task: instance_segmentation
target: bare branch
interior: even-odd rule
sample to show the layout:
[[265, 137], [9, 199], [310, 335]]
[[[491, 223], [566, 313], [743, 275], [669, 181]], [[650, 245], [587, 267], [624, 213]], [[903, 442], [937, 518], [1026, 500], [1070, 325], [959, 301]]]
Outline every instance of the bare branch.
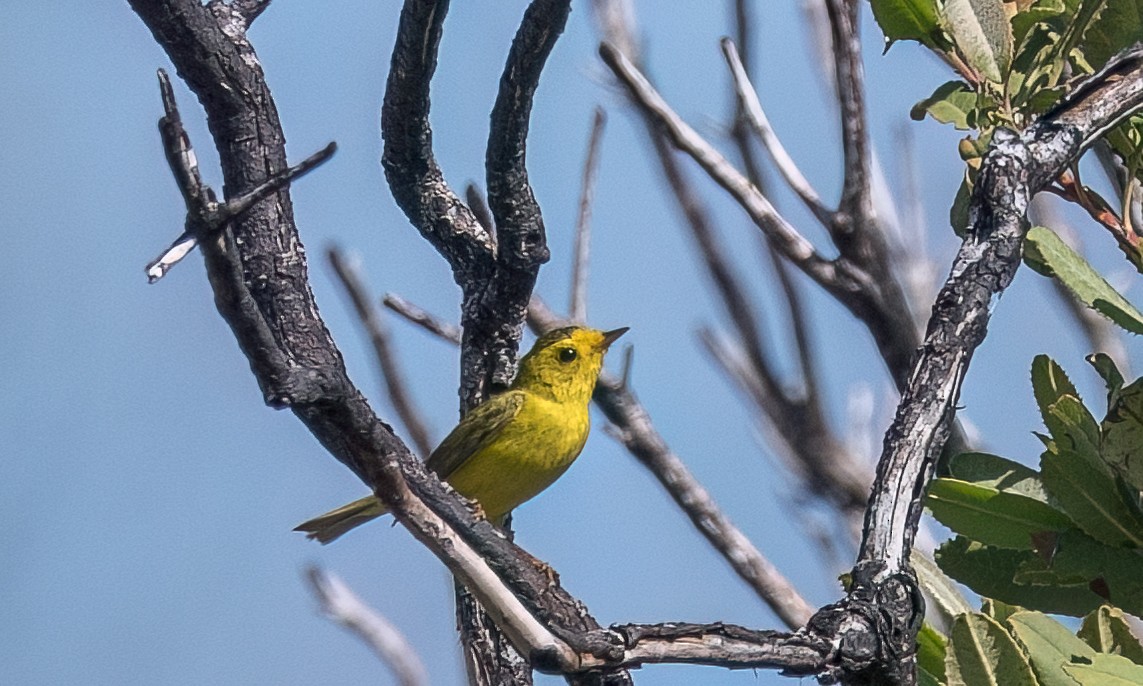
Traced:
[[699, 332], [702, 343], [728, 378], [760, 411], [760, 417], [776, 451], [790, 468], [800, 477], [810, 491], [833, 505], [847, 518], [853, 531], [860, 531], [860, 520], [864, 513], [871, 479], [870, 475], [832, 434], [826, 426], [818, 406], [774, 397], [747, 363], [728, 349], [707, 329]]
[[729, 624], [699, 624], [671, 623], [652, 625], [629, 624], [612, 627], [622, 638], [627, 648], [619, 664], [626, 666], [663, 663], [714, 665], [739, 669], [778, 668], [787, 676], [809, 676], [819, 673], [825, 666], [830, 647], [826, 644], [798, 634], [793, 635], [769, 631], [756, 631]]
[[605, 43], [600, 46], [601, 57], [628, 89], [640, 106], [648, 110], [665, 129], [674, 144], [695, 159], [713, 179], [726, 189], [743, 207], [768, 238], [774, 242], [784, 256], [815, 280], [829, 289], [836, 288], [839, 276], [832, 262], [819, 255], [811, 243], [792, 227], [760, 192], [716, 150], [700, 136], [673, 111], [646, 79], [624, 55]]
[[448, 4], [447, 0], [409, 0], [403, 5], [389, 73], [381, 119], [384, 148], [382, 161], [389, 187], [396, 201], [416, 228], [448, 261], [457, 279], [485, 277], [490, 270], [493, 257], [493, 243], [490, 235], [479, 223], [473, 214], [447, 185], [432, 152], [432, 133], [429, 122], [429, 85], [436, 67], [436, 57]]
[[222, 203], [217, 202], [213, 190], [203, 184], [194, 152], [183, 125], [168, 75], [160, 68], [158, 75], [164, 114], [159, 123], [160, 132], [167, 160], [187, 207], [186, 230], [156, 259], [146, 266], [149, 283], [157, 282], [176, 264], [187, 256], [200, 241], [211, 236], [226, 226], [228, 222], [248, 210], [258, 202], [286, 187], [293, 181], [329, 159], [336, 150], [336, 144], [332, 143], [299, 164], [274, 174], [251, 189]]
[[[876, 242], [879, 237], [873, 219], [870, 174], [870, 146], [866, 124], [864, 97], [864, 81], [858, 20], [860, 5], [857, 0], [825, 0], [831, 31], [843, 149], [843, 188], [838, 211], [829, 225], [833, 230], [834, 241], [844, 254], [861, 255], [860, 265], [885, 256], [883, 247]], [[852, 244], [853, 252], [846, 248]]]
[[421, 414], [414, 405], [402, 370], [392, 347], [388, 328], [369, 295], [357, 267], [349, 262], [337, 247], [331, 247], [327, 254], [330, 263], [350, 298], [355, 311], [372, 344], [377, 362], [393, 408], [409, 433], [412, 443], [423, 460], [431, 453], [435, 445], [429, 434]]
[[[881, 236], [874, 231], [865, 231], [860, 242], [838, 243], [842, 256], [836, 260], [827, 260], [781, 216], [755, 186], [674, 112], [640, 72], [622, 55], [604, 43], [600, 49], [601, 56], [626, 87], [638, 105], [655, 118], [678, 148], [689, 155], [721, 186], [731, 194], [782, 255], [826, 290], [866, 325], [899, 388], [905, 386], [919, 336], [895, 276], [888, 268], [884, 253], [864, 248], [877, 245]], [[835, 213], [835, 222], [843, 219], [840, 213]]]
[[461, 341], [461, 335], [460, 328], [432, 315], [426, 311], [396, 294], [388, 293], [383, 297], [383, 304], [387, 307], [411, 322], [432, 333], [443, 340], [459, 345]]
[[582, 175], [582, 187], [576, 224], [575, 243], [573, 251], [572, 282], [569, 309], [570, 316], [573, 321], [584, 323], [587, 319], [587, 278], [590, 249], [591, 227], [591, 212], [595, 181], [598, 169], [599, 150], [606, 118], [603, 108], [596, 107]]
[[246, 26], [249, 27], [269, 6], [271, 0], [233, 0], [230, 5], [239, 13], [243, 16]]
[[330, 619], [344, 627], [364, 641], [392, 671], [400, 686], [425, 686], [429, 683], [427, 673], [418, 655], [397, 627], [370, 607], [339, 577], [316, 566], [309, 566], [306, 571], [306, 576], [321, 605], [322, 612]]
[[771, 126], [763, 110], [757, 94], [749, 79], [733, 41], [724, 37], [721, 42], [722, 49], [732, 73], [739, 102], [748, 121], [774, 162], [786, 182], [818, 220], [827, 226], [830, 222], [833, 214], [822, 203], [819, 195], [802, 173], [784, 147]]

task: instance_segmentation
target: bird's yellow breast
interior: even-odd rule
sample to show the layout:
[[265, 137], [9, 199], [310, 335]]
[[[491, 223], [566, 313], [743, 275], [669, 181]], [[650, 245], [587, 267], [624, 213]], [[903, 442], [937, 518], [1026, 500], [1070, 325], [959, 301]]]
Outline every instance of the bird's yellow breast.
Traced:
[[475, 453], [453, 472], [446, 480], [461, 494], [480, 503], [487, 517], [494, 522], [501, 519], [513, 509], [545, 489], [567, 469], [581, 452], [589, 432], [589, 416], [587, 406], [556, 402], [533, 394], [527, 394], [519, 413], [490, 444]]

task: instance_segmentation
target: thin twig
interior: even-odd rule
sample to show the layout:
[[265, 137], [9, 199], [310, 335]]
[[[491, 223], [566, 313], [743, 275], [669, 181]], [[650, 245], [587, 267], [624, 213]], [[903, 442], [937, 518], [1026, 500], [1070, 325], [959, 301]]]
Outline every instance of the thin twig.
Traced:
[[[835, 260], [827, 259], [781, 215], [751, 182], [675, 113], [639, 70], [613, 48], [605, 44], [600, 47], [601, 56], [627, 89], [634, 101], [661, 125], [675, 146], [692, 157], [709, 176], [732, 196], [783, 256], [821, 286], [866, 325], [873, 336], [879, 351], [899, 388], [907, 382], [914, 356], [918, 335], [901, 290], [878, 243], [880, 236], [875, 230], [850, 231], [852, 227], [832, 231], [842, 256]], [[834, 224], [841, 226], [854, 218], [841, 212], [834, 214]], [[837, 236], [849, 237], [842, 242]]]
[[398, 628], [390, 621], [370, 607], [339, 577], [316, 566], [306, 568], [306, 577], [321, 606], [322, 613], [331, 620], [343, 626], [366, 643], [391, 670], [401, 686], [425, 686], [429, 683], [427, 673], [418, 655]]
[[327, 253], [330, 263], [351, 301], [358, 318], [370, 339], [381, 374], [394, 410], [409, 433], [412, 442], [420, 456], [424, 459], [433, 451], [434, 444], [420, 412], [415, 406], [402, 370], [392, 347], [388, 328], [369, 295], [356, 265], [346, 259], [338, 248], [332, 246]]
[[581, 192], [576, 223], [575, 242], [573, 250], [572, 279], [569, 309], [570, 318], [576, 322], [585, 323], [587, 319], [587, 290], [591, 232], [591, 213], [595, 182], [598, 169], [599, 150], [606, 119], [604, 111], [600, 106], [595, 108], [587, 151], [583, 168]]
[[623, 54], [604, 42], [600, 47], [600, 54], [604, 61], [627, 87], [632, 96], [662, 124], [676, 146], [693, 157], [711, 177], [730, 193], [748, 213], [763, 232], [773, 241], [785, 257], [816, 281], [831, 290], [837, 287], [839, 276], [832, 262], [818, 254], [813, 245], [782, 217], [766, 198], [716, 150], [679, 117], [646, 79]]
[[404, 318], [446, 341], [458, 346], [461, 342], [461, 333], [460, 328], [437, 317], [396, 294], [389, 293], [384, 296], [382, 303], [387, 307]]
[[724, 37], [721, 42], [722, 50], [731, 70], [739, 100], [748, 121], [774, 162], [786, 182], [818, 220], [825, 225], [831, 221], [832, 213], [821, 201], [820, 196], [801, 172], [782, 144], [770, 124], [764, 112], [756, 92], [750, 81], [733, 41]]
[[[843, 151], [843, 186], [838, 210], [829, 226], [833, 231], [834, 240], [843, 253], [855, 255], [863, 265], [872, 260], [883, 260], [887, 259], [874, 219], [871, 198], [870, 167], [870, 145], [866, 123], [864, 98], [865, 94], [860, 35], [858, 30], [859, 0], [825, 0], [831, 30], [832, 44]], [[852, 253], [846, 249], [852, 245]]]
[[183, 126], [169, 77], [164, 69], [159, 69], [158, 77], [164, 114], [159, 123], [167, 159], [188, 209], [187, 229], [157, 258], [148, 264], [145, 269], [150, 283], [158, 281], [176, 264], [186, 257], [200, 241], [210, 237], [262, 200], [286, 187], [292, 182], [328, 160], [336, 151], [336, 144], [332, 142], [300, 163], [274, 174], [247, 190], [221, 203], [217, 202], [214, 192], [202, 182], [196, 156]]

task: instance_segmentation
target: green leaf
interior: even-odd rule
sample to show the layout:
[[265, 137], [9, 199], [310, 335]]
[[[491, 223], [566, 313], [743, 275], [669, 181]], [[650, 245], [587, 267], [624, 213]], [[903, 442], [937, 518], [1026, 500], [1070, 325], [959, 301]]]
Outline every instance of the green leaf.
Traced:
[[980, 595], [1000, 599], [1007, 603], [1052, 613], [1082, 616], [1106, 602], [1082, 582], [1068, 584], [1048, 575], [1050, 583], [1033, 585], [1014, 581], [1018, 574], [1026, 575], [1029, 569], [1046, 569], [1044, 561], [1033, 552], [998, 548], [989, 546], [958, 536], [942, 545], [934, 555], [942, 571], [966, 585]]
[[1099, 446], [1102, 440], [1101, 429], [1083, 403], [1075, 396], [1065, 395], [1050, 405], [1044, 421], [1052, 434], [1053, 442], [1052, 451], [1071, 450], [1081, 457], [1100, 472], [1111, 473], [1099, 453]]
[[1104, 9], [1107, 0], [1078, 0], [1078, 4], [1071, 20], [1068, 24], [1057, 48], [1056, 59], [1063, 63], [1070, 55], [1073, 59], [1078, 59], [1087, 70], [1094, 71], [1081, 52], [1077, 55], [1073, 50], [1080, 42], [1090, 25]]
[[1098, 19], [1090, 25], [1084, 34], [1079, 46], [1091, 67], [1097, 70], [1103, 66], [1109, 58], [1138, 41], [1143, 33], [1143, 0], [1116, 0], [1106, 3]]
[[1143, 666], [1138, 665], [1119, 655], [1098, 654], [1093, 657], [1090, 664], [1076, 663], [1064, 665], [1063, 669], [1082, 686], [1137, 686], [1143, 682]]
[[1007, 18], [1001, 0], [946, 0], [943, 17], [946, 28], [958, 49], [972, 67], [988, 80], [998, 84], [1003, 82], [1011, 63], [1013, 48], [1012, 27]]
[[[1075, 529], [1059, 536], [1056, 548], [1049, 564], [1052, 573], [1059, 578], [1081, 580], [1107, 600], [1133, 614], [1143, 614], [1143, 550], [1114, 547], [1103, 544]], [[1016, 580], [1022, 580], [1022, 576], [1018, 574]]]
[[1037, 686], [1031, 667], [1019, 647], [1001, 624], [983, 614], [974, 613], [957, 616], [952, 626], [946, 660], [946, 670], [949, 686]]
[[917, 673], [917, 686], [944, 686], [944, 682], [924, 669], [918, 668]]
[[[1105, 137], [1113, 149], [1124, 160], [1130, 174], [1143, 181], [1143, 115], [1136, 114], [1120, 124], [1107, 133]], [[1139, 269], [1138, 259], [1131, 262]]]
[[1102, 457], [1135, 491], [1143, 491], [1143, 379], [1139, 379], [1131, 384], [1119, 390], [1109, 401], [1108, 413], [1101, 426], [1103, 434]]
[[981, 605], [981, 612], [995, 620], [1002, 623], [1010, 616], [1019, 611], [1024, 611], [1021, 607], [1009, 604], [994, 598], [983, 597]]
[[1104, 605], [1085, 617], [1077, 636], [1098, 652], [1121, 655], [1135, 663], [1143, 665], [1143, 647], [1129, 626], [1122, 610], [1109, 605]]
[[1013, 30], [1014, 43], [1018, 48], [1023, 46], [1024, 39], [1035, 25], [1049, 21], [1065, 13], [1066, 7], [1062, 0], [1041, 0], [1028, 8], [1013, 15], [1011, 19]]
[[1103, 379], [1108, 390], [1108, 407], [1112, 406], [1117, 402], [1119, 394], [1125, 383], [1124, 378], [1113, 360], [1107, 355], [1101, 352], [1090, 355], [1085, 358]]
[[1017, 494], [1049, 504], [1047, 493], [1044, 489], [1038, 472], [1020, 463], [992, 454], [976, 452], [965, 452], [954, 456], [949, 465], [949, 474], [953, 478], [996, 489], [1005, 492]]
[[935, 0], [871, 0], [871, 6], [874, 17], [889, 43], [899, 40], [914, 40], [932, 48], [938, 48], [936, 37], [940, 35], [939, 17]]
[[946, 624], [951, 624], [953, 618], [957, 615], [971, 612], [972, 608], [965, 599], [954, 581], [950, 578], [925, 554], [914, 548], [910, 556], [910, 562], [917, 576], [919, 584], [924, 592], [933, 603]]
[[945, 681], [945, 664], [947, 644], [947, 640], [945, 636], [936, 630], [928, 623], [924, 623], [917, 637], [917, 660], [918, 668], [927, 672], [941, 682]]
[[1096, 651], [1074, 635], [1062, 624], [1042, 613], [1023, 611], [1012, 615], [1005, 622], [1011, 633], [1024, 649], [1039, 684], [1043, 686], [1074, 686], [1072, 679], [1063, 670], [1064, 665], [1072, 661], [1073, 655], [1091, 659]]
[[1058, 452], [1047, 451], [1041, 456], [1042, 477], [1045, 488], [1080, 529], [1095, 539], [1109, 546], [1139, 548], [1143, 547], [1143, 522], [1137, 509], [1125, 502], [1116, 481], [1110, 474], [1100, 471], [1072, 450], [1063, 449]]
[[915, 104], [910, 111], [910, 115], [913, 120], [920, 121], [927, 114], [942, 124], [953, 124], [956, 129], [967, 130], [973, 128], [973, 114], [980, 104], [978, 96], [967, 84], [961, 81], [948, 81], [937, 88], [931, 95]]
[[1126, 330], [1138, 334], [1143, 333], [1143, 314], [1113, 288], [1089, 265], [1085, 259], [1069, 247], [1052, 230], [1037, 225], [1029, 230], [1024, 247], [1024, 260], [1034, 270], [1046, 276], [1054, 277], [1068, 289], [1080, 302], [1102, 314]]
[[1033, 547], [1032, 535], [1047, 531], [1062, 531], [1074, 525], [1068, 516], [1039, 500], [955, 479], [938, 478], [931, 485], [925, 504], [937, 520], [957, 533], [989, 545], [1030, 551]]
[[1035, 400], [1046, 426], [1049, 420], [1051, 405], [1064, 396], [1080, 397], [1078, 391], [1065, 372], [1056, 362], [1046, 355], [1040, 354], [1033, 359], [1031, 370], [1031, 378]]

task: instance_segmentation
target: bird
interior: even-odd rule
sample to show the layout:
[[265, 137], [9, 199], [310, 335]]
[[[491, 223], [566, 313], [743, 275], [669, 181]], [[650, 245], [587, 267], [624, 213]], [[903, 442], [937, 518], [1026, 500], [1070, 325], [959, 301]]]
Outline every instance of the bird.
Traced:
[[[541, 335], [520, 362], [517, 375], [508, 388], [492, 396], [466, 414], [426, 460], [426, 467], [464, 496], [477, 502], [488, 520], [501, 526], [513, 509], [542, 492], [569, 468], [585, 446], [590, 427], [588, 406], [609, 346], [629, 329], [625, 327], [606, 332], [582, 326], [566, 326]], [[362, 524], [385, 514], [388, 508], [373, 494], [299, 524], [295, 529], [325, 545]]]

